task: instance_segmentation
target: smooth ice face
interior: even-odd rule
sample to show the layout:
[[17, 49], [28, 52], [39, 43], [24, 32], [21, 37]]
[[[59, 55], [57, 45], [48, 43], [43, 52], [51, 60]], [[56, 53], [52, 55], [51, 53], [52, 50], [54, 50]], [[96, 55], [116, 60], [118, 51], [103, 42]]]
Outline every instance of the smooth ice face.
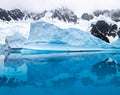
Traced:
[[45, 50], [73, 50], [90, 49], [110, 49], [113, 47], [111, 46], [105, 42], [100, 39], [95, 37], [89, 33], [87, 32], [82, 31], [78, 29], [74, 28], [63, 29], [56, 26], [52, 24], [46, 22], [40, 21], [39, 22], [35, 22], [31, 24], [30, 34], [28, 40], [23, 47], [24, 48], [30, 49]]

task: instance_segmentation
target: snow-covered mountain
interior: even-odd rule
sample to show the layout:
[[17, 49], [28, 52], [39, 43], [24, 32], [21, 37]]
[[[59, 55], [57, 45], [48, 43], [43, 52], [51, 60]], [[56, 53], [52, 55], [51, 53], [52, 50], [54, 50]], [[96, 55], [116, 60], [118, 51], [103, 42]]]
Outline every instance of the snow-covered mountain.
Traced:
[[11, 10], [7, 10], [0, 8], [0, 19], [4, 21], [19, 20], [25, 20], [29, 19], [38, 20], [46, 16], [47, 13], [51, 13], [51, 15], [49, 15], [49, 17], [54, 18], [58, 18], [59, 20], [63, 20], [65, 22], [72, 22], [76, 23], [79, 19], [87, 20], [89, 21], [93, 19], [102, 15], [103, 16], [105, 16], [111, 18], [113, 21], [118, 22], [120, 21], [120, 9], [108, 10], [98, 10], [91, 12], [93, 13], [88, 13], [86, 12], [81, 15], [77, 16], [79, 15], [76, 15], [74, 11], [64, 7], [59, 8], [51, 10], [46, 11], [48, 10], [46, 10], [42, 12], [37, 13], [39, 12], [34, 13], [36, 12], [29, 12], [24, 10], [16, 9]]
[[26, 11], [23, 11], [19, 9], [8, 10], [2, 9], [0, 7], [0, 19], [6, 21], [16, 20], [14, 21], [22, 20], [31, 19], [36, 20], [40, 19], [40, 18], [45, 16], [46, 11], [45, 11], [41, 13], [34, 13], [32, 12], [30, 13]]
[[[40, 38], [38, 37], [39, 42], [45, 33], [42, 31], [47, 31], [45, 35], [49, 35], [43, 38], [49, 41], [47, 42], [51, 42], [51, 39], [47, 39], [51, 37], [52, 37], [53, 42], [57, 39], [56, 41], [59, 40], [57, 43], [59, 42], [60, 43], [63, 41], [63, 43], [71, 44], [74, 46], [76, 43], [80, 45], [80, 42], [84, 44], [82, 47], [89, 47], [93, 45], [94, 44], [89, 43], [90, 41], [96, 40], [97, 43], [103, 43], [107, 44], [108, 43], [112, 43], [119, 39], [120, 35], [120, 11], [119, 9], [113, 10], [100, 10], [94, 11], [91, 13], [84, 13], [81, 15], [76, 15], [76, 13], [74, 11], [67, 8], [61, 7], [63, 8], [59, 8], [51, 10], [46, 10], [42, 12], [38, 13], [25, 11], [24, 10], [16, 9], [10, 10], [0, 9], [0, 33], [0, 44], [4, 44], [7, 43], [9, 47], [14, 48], [16, 48], [16, 45], [15, 47], [11, 47], [10, 44], [12, 44], [17, 45], [18, 37], [21, 41], [20, 43], [25, 44], [21, 42], [26, 42], [22, 40], [26, 40], [30, 41], [31, 37], [31, 30], [33, 34], [32, 27], [33, 29], [35, 33], [34, 34], [33, 38], [35, 37], [34, 41], [36, 39], [35, 35], [37, 36], [42, 35], [42, 37]], [[33, 28], [33, 24], [34, 22], [40, 24], [40, 28]], [[65, 35], [61, 35], [61, 37], [56, 31], [59, 31], [57, 30], [63, 31]], [[88, 42], [83, 40], [81, 42], [81, 39], [85, 39], [84, 35], [88, 35], [85, 37], [89, 39]], [[63, 36], [68, 36], [69, 39], [63, 40], [64, 37]], [[35, 32], [35, 31], [38, 31], [36, 29], [40, 30], [44, 30], [39, 32], [41, 32], [42, 33]], [[80, 32], [80, 34], [72, 35], [78, 32], [79, 30]], [[43, 21], [46, 26], [43, 27], [43, 23], [40, 22]], [[97, 44], [93, 46], [95, 47], [99, 45]], [[21, 44], [18, 46], [22, 48]], [[93, 39], [91, 40], [91, 35]], [[101, 39], [99, 39], [95, 38], [97, 37]], [[79, 36], [79, 35], [83, 35], [84, 36]], [[16, 36], [14, 35], [19, 34]], [[99, 46], [102, 47], [102, 46], [103, 45]], [[88, 32], [87, 34], [85, 33]], [[31, 28], [30, 26], [31, 24]], [[47, 26], [48, 24], [48, 28]], [[29, 40], [28, 38], [29, 36]], [[72, 40], [71, 38], [72, 36]], [[87, 46], [86, 44], [87, 42]]]
[[110, 18], [114, 21], [119, 22], [120, 20], [120, 9], [116, 9], [112, 10], [97, 10], [92, 13], [83, 13], [81, 17], [82, 19], [87, 20], [91, 20], [96, 17], [98, 17], [102, 15]]

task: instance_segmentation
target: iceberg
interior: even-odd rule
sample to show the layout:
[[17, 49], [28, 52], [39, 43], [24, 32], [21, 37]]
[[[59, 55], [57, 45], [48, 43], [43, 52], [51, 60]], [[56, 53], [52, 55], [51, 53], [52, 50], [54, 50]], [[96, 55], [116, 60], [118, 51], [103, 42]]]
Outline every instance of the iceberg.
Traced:
[[4, 53], [5, 49], [5, 45], [4, 44], [0, 44], [0, 55]]
[[63, 29], [56, 26], [52, 24], [42, 21], [39, 21], [31, 23], [29, 38], [28, 39], [23, 46], [22, 52], [26, 51], [27, 50], [39, 50], [62, 51], [73, 51], [90, 50], [94, 50], [113, 49], [114, 47], [98, 38], [92, 35], [88, 32], [83, 31], [79, 29], [73, 28]]
[[15, 21], [11, 22], [13, 21], [9, 22], [4, 22], [0, 21], [0, 44], [6, 44], [5, 40], [7, 39], [5, 38], [9, 39], [6, 37], [10, 36], [13, 36], [14, 35], [17, 40], [17, 35], [20, 35], [27, 39], [28, 39], [30, 28], [30, 21], [25, 21], [13, 22]]
[[23, 47], [25, 40], [26, 42], [26, 38], [25, 38], [21, 35], [18, 33], [14, 33], [13, 35], [9, 36], [7, 36], [5, 42], [6, 42], [6, 46], [10, 48], [10, 49], [15, 48], [22, 48], [22, 45]]
[[117, 40], [110, 45], [112, 45], [118, 48], [120, 48], [120, 39]]

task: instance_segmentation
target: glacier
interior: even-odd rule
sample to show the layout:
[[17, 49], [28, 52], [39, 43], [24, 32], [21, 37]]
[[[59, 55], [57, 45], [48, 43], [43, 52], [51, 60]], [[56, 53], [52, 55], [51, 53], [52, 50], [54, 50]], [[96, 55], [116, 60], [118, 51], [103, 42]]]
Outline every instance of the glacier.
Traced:
[[111, 45], [92, 35], [88, 32], [83, 31], [79, 29], [73, 28], [63, 29], [56, 26], [52, 24], [42, 21], [39, 21], [31, 23], [30, 31], [28, 40], [27, 40], [23, 46], [22, 52], [26, 51], [27, 50], [48, 50], [65, 51], [73, 51], [90, 50], [98, 50], [111, 49], [116, 48]]

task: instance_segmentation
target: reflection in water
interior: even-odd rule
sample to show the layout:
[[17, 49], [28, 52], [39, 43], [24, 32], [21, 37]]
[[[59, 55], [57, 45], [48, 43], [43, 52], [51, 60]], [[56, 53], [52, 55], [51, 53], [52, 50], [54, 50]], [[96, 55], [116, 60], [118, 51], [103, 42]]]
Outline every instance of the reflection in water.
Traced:
[[14, 78], [8, 78], [5, 76], [1, 77], [0, 78], [0, 88], [2, 86], [15, 87], [25, 85], [25, 82], [21, 81], [23, 80], [19, 81], [21, 80]]
[[110, 80], [110, 82], [111, 84], [116, 86], [120, 86], [120, 76], [116, 76], [114, 77]]
[[90, 87], [88, 86], [97, 87], [116, 86], [120, 87], [120, 63], [119, 65], [120, 59], [120, 54], [116, 54], [92, 53], [69, 53], [49, 54], [45, 54], [23, 55], [19, 53], [12, 53], [8, 55], [3, 57], [3, 55], [0, 56], [0, 87], [12, 87], [29, 86], [33, 86], [39, 88], [39, 87], [44, 88], [60, 88], [58, 89], [64, 88], [68, 88], [76, 86], [81, 87]]
[[83, 85], [88, 86], [93, 84], [95, 82], [89, 77], [90, 76], [81, 78], [81, 83], [82, 81]]
[[119, 72], [120, 72], [120, 64], [116, 62], [116, 61], [111, 58], [109, 58], [105, 59], [105, 60], [95, 64], [95, 65], [92, 66], [92, 72], [96, 73], [96, 74], [99, 78], [103, 78], [108, 75], [118, 74], [116, 73]]

